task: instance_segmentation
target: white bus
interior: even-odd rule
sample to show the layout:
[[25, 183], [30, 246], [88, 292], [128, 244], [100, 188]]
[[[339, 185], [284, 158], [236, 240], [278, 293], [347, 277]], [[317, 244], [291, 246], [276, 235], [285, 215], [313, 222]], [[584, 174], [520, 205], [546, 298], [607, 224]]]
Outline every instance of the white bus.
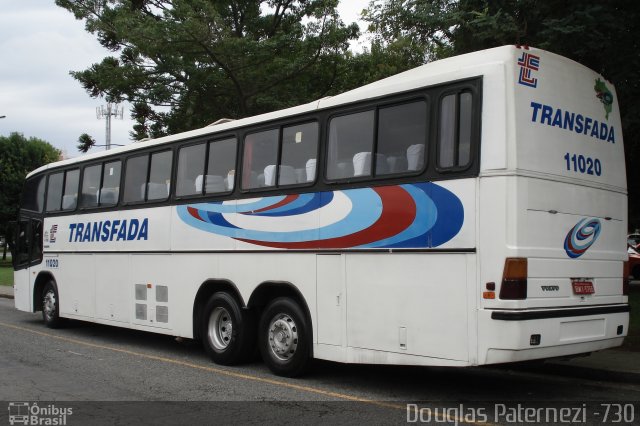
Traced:
[[434, 62], [342, 94], [300, 106], [46, 165], [28, 175], [19, 220], [15, 258], [15, 307], [28, 312], [42, 311], [45, 324], [53, 328], [68, 318], [200, 340], [215, 363], [234, 364], [247, 359], [258, 348], [266, 364], [276, 375], [301, 375], [312, 358], [351, 363], [456, 366], [471, 366], [581, 354], [621, 345], [628, 328], [629, 305], [623, 281], [623, 264], [626, 259], [627, 201], [621, 121], [613, 85], [598, 74], [570, 60], [542, 50], [507, 46]]

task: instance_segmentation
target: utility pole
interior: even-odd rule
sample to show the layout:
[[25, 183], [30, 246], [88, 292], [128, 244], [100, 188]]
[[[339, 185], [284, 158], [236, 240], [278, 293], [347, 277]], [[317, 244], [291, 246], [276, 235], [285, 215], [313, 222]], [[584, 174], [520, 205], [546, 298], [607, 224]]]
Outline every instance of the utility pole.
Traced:
[[107, 103], [107, 106], [101, 106], [96, 108], [96, 113], [97, 119], [106, 119], [106, 138], [105, 142], [106, 150], [109, 150], [111, 146], [111, 117], [123, 119], [123, 108], [117, 104]]

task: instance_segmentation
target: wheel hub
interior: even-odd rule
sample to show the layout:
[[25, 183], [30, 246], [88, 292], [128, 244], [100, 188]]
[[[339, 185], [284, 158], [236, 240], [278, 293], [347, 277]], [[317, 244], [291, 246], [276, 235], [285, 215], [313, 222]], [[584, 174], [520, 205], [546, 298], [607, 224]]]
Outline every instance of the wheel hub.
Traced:
[[289, 316], [285, 314], [282, 314], [275, 317], [270, 324], [269, 329], [269, 341], [272, 352], [277, 359], [284, 361], [290, 359], [295, 353], [298, 343], [298, 330], [294, 320]]
[[231, 340], [233, 331], [233, 325], [232, 318], [228, 311], [222, 307], [216, 307], [212, 312], [209, 319], [208, 334], [209, 339], [213, 347], [217, 350], [221, 351], [227, 348]]
[[43, 299], [43, 310], [47, 320], [51, 320], [54, 318], [56, 307], [56, 299], [55, 294], [53, 290], [48, 290]]

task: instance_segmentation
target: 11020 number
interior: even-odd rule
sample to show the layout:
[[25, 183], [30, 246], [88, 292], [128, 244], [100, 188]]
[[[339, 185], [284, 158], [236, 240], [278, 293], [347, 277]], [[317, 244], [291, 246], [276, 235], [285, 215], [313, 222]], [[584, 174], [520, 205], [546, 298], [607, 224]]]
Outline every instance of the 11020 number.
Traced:
[[564, 157], [566, 164], [566, 170], [591, 175], [601, 176], [602, 172], [602, 167], [601, 163], [599, 159], [595, 159], [581, 155], [566, 153]]
[[45, 259], [45, 264], [47, 268], [58, 268], [59, 264], [58, 259], [54, 259], [48, 258], [49, 259]]

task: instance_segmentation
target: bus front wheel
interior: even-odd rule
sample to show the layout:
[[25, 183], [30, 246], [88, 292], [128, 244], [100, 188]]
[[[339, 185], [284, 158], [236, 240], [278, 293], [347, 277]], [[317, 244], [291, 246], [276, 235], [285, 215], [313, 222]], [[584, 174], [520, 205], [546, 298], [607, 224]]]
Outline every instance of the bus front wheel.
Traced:
[[50, 281], [44, 287], [42, 295], [42, 313], [44, 324], [49, 328], [59, 328], [63, 322], [59, 315], [59, 299], [57, 289], [54, 283]]
[[278, 298], [271, 302], [264, 311], [261, 317], [259, 328], [259, 347], [263, 360], [272, 372], [279, 376], [294, 377], [303, 374], [310, 364], [310, 355], [311, 343], [306, 318], [300, 306], [293, 300], [289, 298]]
[[254, 326], [250, 312], [242, 310], [235, 298], [225, 292], [219, 292], [212, 295], [204, 309], [202, 332], [202, 339], [206, 352], [215, 363], [225, 365], [233, 365], [246, 360], [253, 352], [255, 337]]

